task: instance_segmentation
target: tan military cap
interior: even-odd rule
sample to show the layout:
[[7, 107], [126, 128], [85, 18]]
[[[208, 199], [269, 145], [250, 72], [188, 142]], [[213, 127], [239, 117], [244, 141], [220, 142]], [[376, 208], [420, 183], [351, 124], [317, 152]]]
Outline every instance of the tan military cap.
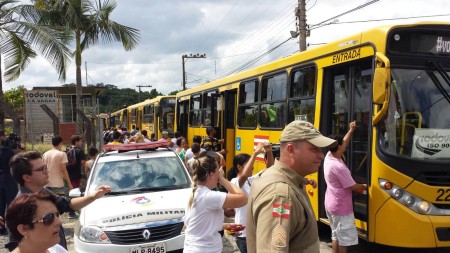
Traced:
[[317, 147], [327, 147], [335, 145], [337, 143], [336, 140], [331, 139], [324, 136], [315, 128], [313, 124], [305, 121], [296, 120], [288, 124], [283, 131], [280, 138], [280, 142], [288, 142], [302, 140], [306, 140]]

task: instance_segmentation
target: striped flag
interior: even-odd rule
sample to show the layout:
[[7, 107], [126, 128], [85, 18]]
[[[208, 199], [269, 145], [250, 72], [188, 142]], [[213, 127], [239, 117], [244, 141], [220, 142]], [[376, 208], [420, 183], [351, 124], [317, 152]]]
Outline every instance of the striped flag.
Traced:
[[273, 205], [273, 209], [272, 213], [273, 217], [279, 217], [287, 219], [291, 218], [290, 217], [290, 210], [291, 206], [289, 205], [277, 203], [274, 203]]

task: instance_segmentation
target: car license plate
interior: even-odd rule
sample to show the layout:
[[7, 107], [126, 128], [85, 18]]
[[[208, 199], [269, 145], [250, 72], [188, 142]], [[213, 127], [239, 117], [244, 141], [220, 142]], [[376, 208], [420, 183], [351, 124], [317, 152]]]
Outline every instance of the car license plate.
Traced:
[[166, 253], [165, 244], [163, 243], [159, 243], [161, 244], [157, 244], [146, 246], [144, 246], [134, 247], [130, 249], [130, 253]]

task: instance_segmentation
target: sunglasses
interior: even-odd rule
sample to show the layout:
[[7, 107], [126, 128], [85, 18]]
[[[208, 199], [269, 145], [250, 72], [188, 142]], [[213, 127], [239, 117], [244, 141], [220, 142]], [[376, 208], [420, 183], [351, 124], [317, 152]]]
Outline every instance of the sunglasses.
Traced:
[[33, 225], [35, 223], [42, 223], [46, 226], [49, 226], [53, 224], [55, 220], [56, 217], [60, 217], [60, 213], [57, 211], [55, 212], [51, 212], [44, 215], [41, 220], [36, 220], [32, 221]]
[[37, 169], [31, 171], [41, 171], [43, 173], [47, 173], [48, 171], [47, 165], [43, 165]]

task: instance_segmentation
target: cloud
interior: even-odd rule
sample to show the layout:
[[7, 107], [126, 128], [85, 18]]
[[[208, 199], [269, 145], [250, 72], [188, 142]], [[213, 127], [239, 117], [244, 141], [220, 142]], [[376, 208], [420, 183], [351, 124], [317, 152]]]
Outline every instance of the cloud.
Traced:
[[[218, 77], [254, 59], [289, 38], [291, 30], [295, 30], [295, 21], [294, 11], [297, 4], [297, 0], [264, 0], [244, 1], [240, 0], [228, 1], [206, 0], [116, 0], [118, 8], [111, 14], [111, 19], [123, 25], [139, 29], [141, 36], [140, 43], [134, 50], [126, 52], [120, 43], [101, 44], [91, 47], [83, 53], [82, 80], [86, 83], [86, 66], [88, 74], [88, 83], [97, 83], [114, 84], [121, 88], [137, 89], [137, 85], [151, 85], [164, 94], [181, 88], [182, 73], [181, 58], [183, 54], [206, 54], [206, 59], [188, 59], [185, 64], [187, 75], [188, 87], [201, 84], [207, 81]], [[445, 0], [433, 1], [433, 4], [425, 4], [420, 0], [399, 0], [391, 1], [381, 0], [371, 5], [338, 18], [340, 23], [311, 30], [311, 35], [307, 40], [311, 47], [345, 37], [371, 27], [389, 23], [415, 22], [419, 20], [448, 20], [449, 16], [361, 23], [345, 23], [355, 21], [441, 14], [439, 6], [446, 6]], [[29, 89], [34, 86], [59, 86], [56, 71], [46, 61], [39, 57], [33, 61], [18, 80], [3, 85], [5, 90], [23, 84]], [[307, 24], [314, 25], [368, 2], [367, 0], [340, 1], [328, 0], [308, 0], [307, 5]], [[298, 50], [298, 44], [292, 39], [279, 48], [256, 63], [252, 67], [292, 54]], [[73, 63], [68, 70], [66, 83], [75, 83], [75, 67]]]

